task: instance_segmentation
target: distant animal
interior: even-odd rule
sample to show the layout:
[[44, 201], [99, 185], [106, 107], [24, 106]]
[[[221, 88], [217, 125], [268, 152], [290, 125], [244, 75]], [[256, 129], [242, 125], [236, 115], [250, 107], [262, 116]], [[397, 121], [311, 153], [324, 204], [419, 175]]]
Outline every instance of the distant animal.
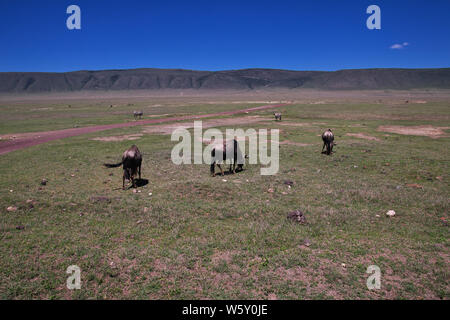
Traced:
[[274, 112], [275, 120], [277, 121], [281, 121], [281, 113], [279, 112]]
[[123, 165], [123, 189], [125, 189], [125, 180], [131, 181], [134, 188], [136, 187], [136, 182], [134, 178], [138, 171], [139, 174], [139, 179], [141, 179], [141, 173], [142, 155], [137, 146], [133, 145], [123, 153], [121, 162], [116, 164], [105, 164], [103, 165], [109, 168], [118, 167]]
[[211, 176], [215, 176], [215, 165], [217, 165], [221, 171], [221, 175], [223, 176], [224, 172], [221, 166], [221, 162], [228, 159], [232, 160], [232, 163], [230, 162], [229, 172], [236, 173], [236, 163], [240, 172], [243, 168], [244, 162], [247, 155], [243, 156], [238, 143], [236, 139], [228, 141], [224, 141], [224, 143], [214, 146], [211, 152], [211, 163], [210, 170]]
[[141, 119], [143, 115], [143, 111], [134, 111], [133, 114], [135, 119], [137, 119], [139, 117]]
[[332, 129], [329, 129], [322, 134], [322, 139], [324, 143], [323, 145], [322, 152], [323, 153], [324, 151], [325, 146], [326, 148], [326, 154], [329, 155], [333, 152], [332, 151], [334, 144], [334, 136], [331, 130]]

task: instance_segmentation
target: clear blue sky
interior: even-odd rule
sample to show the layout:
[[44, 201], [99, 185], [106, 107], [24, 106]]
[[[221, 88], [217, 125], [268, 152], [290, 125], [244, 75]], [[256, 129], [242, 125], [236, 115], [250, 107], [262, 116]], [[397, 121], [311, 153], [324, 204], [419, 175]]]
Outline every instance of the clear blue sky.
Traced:
[[[0, 0], [0, 71], [68, 71], [151, 67], [162, 68], [180, 68], [202, 70], [215, 70], [249, 68], [275, 68], [301, 70], [330, 70], [354, 68], [383, 68], [387, 67], [418, 68], [450, 67], [450, 0], [426, 0], [309, 0], [279, 1], [253, 0], [166, 0], [162, 1], [110, 0], [26, 0]], [[66, 9], [71, 3], [81, 7], [81, 30], [67, 30], [66, 25]], [[366, 25], [366, 7], [376, 3], [381, 9], [381, 30], [367, 30]], [[408, 46], [398, 49], [389, 48], [395, 44], [402, 44], [406, 42]]]

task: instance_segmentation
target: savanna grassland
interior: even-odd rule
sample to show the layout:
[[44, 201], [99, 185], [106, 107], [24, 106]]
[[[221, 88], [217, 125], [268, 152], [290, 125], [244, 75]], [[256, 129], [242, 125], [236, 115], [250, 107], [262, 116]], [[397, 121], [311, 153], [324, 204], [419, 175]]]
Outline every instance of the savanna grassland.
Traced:
[[[293, 103], [277, 109], [283, 113], [283, 122], [274, 121], [272, 109], [230, 116], [226, 126], [216, 125], [220, 129], [230, 128], [280, 129], [280, 168], [275, 176], [260, 176], [261, 165], [246, 164], [242, 172], [213, 177], [209, 176], [209, 165], [175, 165], [170, 160], [173, 143], [169, 135], [150, 129], [152, 125], [110, 130], [58, 140], [5, 154], [0, 157], [0, 299], [396, 299], [449, 299], [449, 243], [450, 101], [448, 93], [432, 99], [416, 98], [409, 93], [392, 94], [384, 92], [377, 96], [342, 97], [333, 100], [334, 92], [318, 99], [276, 97]], [[23, 133], [132, 121], [132, 111], [143, 109], [145, 119], [236, 110], [266, 104], [267, 97], [186, 98], [178, 96], [154, 98], [29, 99], [0, 99], [0, 133], [3, 141]], [[118, 162], [123, 151], [135, 143], [144, 154], [142, 173], [147, 182], [137, 188], [121, 189], [122, 173], [120, 168], [108, 169], [101, 165], [105, 162]], [[331, 157], [321, 154], [321, 133], [329, 127], [333, 130], [337, 144]], [[81, 290], [66, 289], [66, 268], [75, 264], [81, 268]], [[381, 290], [367, 290], [368, 265], [378, 265], [381, 270]], [[287, 213], [298, 209], [307, 217], [304, 225], [287, 220]], [[395, 217], [386, 217], [387, 210], [395, 210]]]

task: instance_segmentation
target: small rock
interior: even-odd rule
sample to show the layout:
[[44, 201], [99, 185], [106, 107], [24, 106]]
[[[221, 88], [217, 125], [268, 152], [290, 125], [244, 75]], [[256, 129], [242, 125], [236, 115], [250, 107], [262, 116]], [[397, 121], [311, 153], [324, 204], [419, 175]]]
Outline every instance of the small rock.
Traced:
[[137, 189], [133, 189], [133, 193], [137, 193]]
[[274, 191], [274, 189], [273, 188], [269, 188], [268, 191], [269, 193], [273, 193]]
[[345, 263], [341, 263], [341, 266], [344, 268], [346, 268], [346, 264]]
[[302, 211], [298, 210], [297, 210], [290, 212], [287, 217], [289, 219], [295, 222], [302, 224], [306, 223], [306, 218]]
[[23, 225], [19, 225], [15, 227], [17, 228], [15, 229], [20, 230], [24, 230], [25, 227]]
[[10, 190], [8, 191], [12, 193], [13, 191], [14, 190]]
[[443, 179], [443, 177], [441, 176], [437, 176], [436, 179], [440, 181], [444, 180]]
[[226, 179], [222, 179], [223, 182], [227, 182], [227, 180]]
[[13, 206], [10, 206], [6, 209], [8, 210], [6, 211], [13, 212], [17, 211], [17, 207]]
[[149, 209], [148, 207], [144, 207], [143, 212], [146, 213], [150, 210]]
[[305, 239], [303, 243], [304, 246], [309, 247], [311, 245], [311, 241], [309, 239]]
[[415, 188], [419, 189], [423, 189], [423, 186], [416, 183], [412, 183], [414, 184], [406, 184], [407, 187]]
[[374, 216], [379, 217], [381, 216], [377, 214]]
[[385, 214], [390, 217], [396, 216], [394, 215], [396, 214], [394, 210], [390, 210]]
[[45, 186], [47, 184], [48, 180], [44, 178], [44, 180], [43, 178], [40, 184]]
[[140, 224], [145, 221], [142, 220], [138, 220], [137, 223], [138, 224]]
[[147, 195], [152, 196], [152, 193], [151, 192]]
[[292, 186], [294, 185], [294, 182], [290, 180], [285, 180], [284, 183], [285, 185]]

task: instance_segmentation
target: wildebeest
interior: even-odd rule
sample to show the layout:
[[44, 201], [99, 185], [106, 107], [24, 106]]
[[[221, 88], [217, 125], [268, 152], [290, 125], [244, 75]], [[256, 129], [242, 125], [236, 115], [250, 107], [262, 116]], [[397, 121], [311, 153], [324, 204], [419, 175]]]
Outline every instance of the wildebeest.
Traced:
[[215, 176], [215, 165], [217, 165], [221, 171], [221, 175], [223, 176], [224, 172], [221, 166], [220, 162], [224, 161], [228, 159], [232, 160], [232, 164], [230, 161], [230, 165], [229, 172], [236, 173], [236, 163], [241, 172], [244, 164], [244, 160], [248, 156], [243, 156], [238, 143], [236, 139], [228, 141], [224, 141], [224, 144], [219, 144], [214, 147], [211, 152], [211, 164], [210, 168], [211, 176]]
[[135, 119], [137, 119], [139, 117], [141, 119], [143, 115], [143, 111], [134, 111], [133, 114]]
[[139, 179], [141, 179], [141, 173], [142, 155], [136, 145], [132, 145], [130, 148], [123, 153], [121, 162], [116, 164], [103, 164], [109, 168], [118, 167], [123, 164], [123, 189], [125, 189], [125, 180], [131, 180], [133, 187], [136, 187], [136, 183], [134, 177], [138, 171], [139, 175]]
[[334, 136], [331, 130], [332, 129], [329, 129], [322, 134], [322, 139], [324, 143], [322, 150], [322, 154], [324, 149], [326, 146], [326, 154], [329, 155], [333, 152], [332, 151], [334, 143]]
[[274, 112], [275, 119], [277, 122], [277, 120], [281, 121], [281, 113], [279, 112]]

